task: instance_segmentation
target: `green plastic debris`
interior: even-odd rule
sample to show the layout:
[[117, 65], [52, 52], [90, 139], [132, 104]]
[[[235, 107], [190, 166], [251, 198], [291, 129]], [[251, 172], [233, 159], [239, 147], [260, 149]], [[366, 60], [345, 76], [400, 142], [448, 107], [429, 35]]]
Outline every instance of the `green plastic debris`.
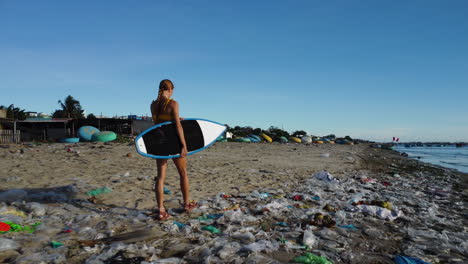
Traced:
[[220, 234], [221, 232], [220, 230], [215, 227], [210, 225], [211, 226], [204, 226], [200, 229], [210, 231], [211, 233], [216, 234]]
[[5, 221], [4, 223], [9, 224], [11, 229], [8, 231], [0, 231], [0, 234], [2, 234], [10, 232], [24, 232], [33, 233], [36, 229], [34, 228], [42, 223], [38, 222], [30, 226], [24, 226], [10, 222]]
[[302, 256], [295, 257], [293, 261], [296, 263], [313, 264], [332, 264], [334, 263], [330, 261], [324, 257], [322, 257], [315, 255], [311, 253], [306, 253]]
[[51, 244], [52, 248], [57, 248], [63, 246], [63, 244], [59, 242], [53, 241], [51, 241]]
[[223, 216], [223, 214], [206, 214], [208, 215], [203, 215], [198, 217], [197, 220], [202, 221], [208, 221], [210, 220], [217, 219]]
[[112, 191], [110, 188], [106, 187], [102, 187], [102, 188], [95, 189], [87, 192], [85, 193], [89, 196], [96, 196], [102, 194], [108, 193]]
[[210, 219], [204, 215], [203, 216], [199, 216], [197, 219], [197, 220], [201, 221], [205, 221], [212, 220]]

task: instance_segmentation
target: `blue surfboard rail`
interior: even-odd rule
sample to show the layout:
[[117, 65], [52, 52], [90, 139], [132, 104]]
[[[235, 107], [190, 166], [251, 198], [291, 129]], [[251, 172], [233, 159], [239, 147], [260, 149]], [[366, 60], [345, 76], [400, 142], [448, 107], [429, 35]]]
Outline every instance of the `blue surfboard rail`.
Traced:
[[[179, 158], [181, 154], [167, 156], [163, 156], [153, 155], [141, 152], [136, 143], [140, 137], [141, 138], [144, 135], [150, 131], [154, 129], [174, 122], [168, 121], [152, 126], [141, 133], [136, 137], [134, 141], [136, 149], [136, 150], [140, 155], [156, 159], [166, 159]], [[223, 131], [216, 137], [216, 139], [220, 137], [219, 136], [225, 132], [227, 128], [224, 124], [206, 119], [200, 118], [186, 118], [183, 120], [196, 120], [205, 121], [217, 124], [225, 127]], [[202, 148], [192, 151], [187, 153], [187, 156], [192, 155], [205, 149], [209, 147], [217, 141], [215, 140], [210, 143]]]

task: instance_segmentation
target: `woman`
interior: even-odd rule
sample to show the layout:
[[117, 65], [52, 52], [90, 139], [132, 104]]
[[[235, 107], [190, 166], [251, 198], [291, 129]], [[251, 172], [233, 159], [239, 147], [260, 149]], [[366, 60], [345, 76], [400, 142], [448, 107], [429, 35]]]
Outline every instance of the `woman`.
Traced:
[[[187, 174], [187, 162], [185, 157], [187, 156], [187, 147], [182, 126], [180, 121], [184, 119], [179, 117], [179, 104], [174, 100], [170, 99], [173, 93], [174, 87], [173, 83], [167, 79], [160, 81], [158, 97], [157, 100], [152, 102], [151, 107], [152, 118], [154, 123], [157, 124], [168, 121], [173, 121], [182, 147], [180, 153], [180, 158], [172, 158], [180, 176], [180, 185], [183, 197], [183, 202], [184, 210], [188, 212], [198, 205], [194, 202], [189, 200], [189, 182]], [[157, 159], [157, 177], [155, 187], [158, 210], [158, 220], [165, 220], [170, 217], [164, 206], [164, 183], [166, 176], [166, 172], [168, 161], [167, 159]]]

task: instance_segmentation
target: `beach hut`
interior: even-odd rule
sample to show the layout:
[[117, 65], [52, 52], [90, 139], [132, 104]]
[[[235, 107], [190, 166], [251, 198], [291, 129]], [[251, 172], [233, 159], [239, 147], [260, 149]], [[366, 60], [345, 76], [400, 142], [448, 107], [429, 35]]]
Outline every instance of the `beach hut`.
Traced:
[[21, 141], [42, 140], [56, 140], [60, 138], [65, 138], [71, 135], [73, 136], [74, 130], [74, 124], [72, 118], [62, 118], [58, 119], [46, 118], [28, 118], [25, 120], [19, 121], [15, 121], [17, 124], [17, 129], [21, 131]]

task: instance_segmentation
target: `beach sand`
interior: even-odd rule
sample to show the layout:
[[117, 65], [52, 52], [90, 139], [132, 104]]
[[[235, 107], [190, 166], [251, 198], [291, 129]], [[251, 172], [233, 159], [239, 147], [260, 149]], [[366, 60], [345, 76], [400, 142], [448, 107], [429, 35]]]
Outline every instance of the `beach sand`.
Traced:
[[[53, 144], [30, 148], [11, 145], [10, 149], [2, 150], [0, 168], [4, 177], [16, 176], [19, 180], [3, 183], [3, 189], [22, 188], [48, 188], [76, 183], [83, 187], [87, 186], [91, 189], [107, 186], [114, 191], [103, 197], [102, 203], [110, 203], [121, 206], [132, 207], [138, 199], [139, 209], [149, 209], [155, 206], [154, 181], [156, 174], [156, 164], [155, 160], [137, 154], [133, 145], [111, 143], [107, 145], [100, 143], [86, 143], [74, 145]], [[256, 189], [266, 187], [279, 188], [289, 191], [293, 189], [295, 184], [310, 177], [313, 173], [322, 170], [327, 170], [338, 177], [344, 176], [347, 172], [359, 169], [362, 152], [369, 147], [360, 146], [326, 145], [308, 146], [297, 144], [262, 144], [218, 143], [204, 151], [188, 157], [188, 173], [190, 181], [192, 199], [196, 200], [222, 192], [229, 194], [250, 192]], [[167, 172], [166, 186], [174, 193], [166, 198], [181, 198], [178, 175], [174, 164], [170, 160]], [[327, 153], [331, 156], [327, 158], [320, 156]], [[66, 152], [70, 147], [72, 152]], [[127, 157], [128, 152], [132, 157]], [[19, 149], [25, 152], [21, 154]], [[79, 151], [78, 155], [73, 151]]]
[[[254, 231], [269, 221], [284, 221], [297, 229], [268, 231], [269, 238], [276, 241], [280, 235], [293, 240], [302, 235], [297, 228], [304, 230], [308, 217], [319, 211], [327, 203], [331, 203], [347, 216], [346, 223], [355, 225], [359, 230], [352, 232], [342, 228], [311, 227], [321, 244], [311, 252], [326, 256], [336, 263], [393, 263], [392, 257], [399, 254], [413, 255], [432, 262], [455, 263], [466, 260], [466, 208], [467, 194], [466, 175], [455, 171], [426, 164], [400, 156], [397, 152], [372, 148], [367, 144], [349, 145], [314, 145], [267, 143], [256, 144], [227, 142], [217, 144], [188, 158], [188, 170], [192, 198], [205, 204], [216, 204], [220, 193], [239, 198], [225, 199], [231, 204], [240, 204], [244, 211], [260, 217], [256, 206], [274, 201], [272, 197], [260, 202], [245, 197], [254, 190], [269, 192], [287, 198], [292, 204], [291, 195], [298, 193], [320, 194], [321, 201], [313, 203], [297, 202], [296, 206], [307, 206], [313, 209], [295, 209], [290, 215], [272, 216], [264, 212], [262, 222], [251, 226], [257, 241], [266, 234]], [[156, 172], [156, 161], [137, 154], [132, 143], [80, 143], [75, 145], [55, 144], [1, 146], [0, 151], [1, 191], [24, 189], [31, 193], [54, 191], [59, 187], [73, 184], [78, 191], [72, 203], [47, 202], [47, 213], [40, 217], [28, 216], [28, 223], [38, 219], [48, 228], [34, 232], [34, 237], [2, 235], [20, 243], [22, 248], [0, 253], [0, 260], [16, 260], [20, 263], [28, 263], [24, 256], [39, 252], [43, 255], [60, 254], [69, 263], [80, 263], [107, 250], [109, 246], [86, 250], [75, 245], [78, 240], [99, 238], [146, 228], [159, 234], [145, 242], [140, 241], [135, 244], [157, 248], [149, 256], [132, 253], [128, 257], [141, 257], [147, 261], [167, 257], [184, 257], [185, 261], [196, 262], [203, 258], [193, 252], [206, 246], [212, 249], [212, 263], [220, 262], [223, 255], [215, 250], [218, 237], [197, 231], [187, 234], [171, 230], [171, 222], [162, 223], [152, 219], [140, 218], [139, 212], [149, 212], [155, 208], [154, 179]], [[344, 208], [348, 199], [360, 192], [365, 193], [362, 199], [382, 198], [388, 199], [405, 215], [392, 222]], [[249, 259], [259, 263], [267, 261], [289, 262], [293, 257], [303, 254], [304, 250], [285, 249], [248, 255], [235, 253], [241, 256], [240, 263]], [[166, 185], [173, 193], [165, 196], [167, 208], [173, 212], [180, 207], [181, 198], [178, 176], [174, 165], [170, 161]], [[207, 212], [224, 213], [213, 205], [208, 211], [196, 210], [191, 214], [172, 213], [172, 220], [186, 223]], [[325, 169], [342, 182], [332, 186], [312, 178], [312, 174]], [[112, 192], [98, 196], [91, 204], [85, 192], [100, 187], [110, 187]], [[75, 227], [76, 232], [68, 237], [56, 234], [66, 226]], [[62, 241], [66, 246], [57, 250], [46, 246], [53, 239]], [[99, 234], [85, 235], [84, 225], [94, 228]], [[226, 233], [237, 230], [230, 225], [221, 225]], [[362, 183], [361, 178], [373, 178], [375, 183]], [[3, 205], [21, 209], [21, 204], [8, 203]], [[81, 217], [90, 212], [91, 216]], [[230, 257], [221, 262], [229, 262]]]

